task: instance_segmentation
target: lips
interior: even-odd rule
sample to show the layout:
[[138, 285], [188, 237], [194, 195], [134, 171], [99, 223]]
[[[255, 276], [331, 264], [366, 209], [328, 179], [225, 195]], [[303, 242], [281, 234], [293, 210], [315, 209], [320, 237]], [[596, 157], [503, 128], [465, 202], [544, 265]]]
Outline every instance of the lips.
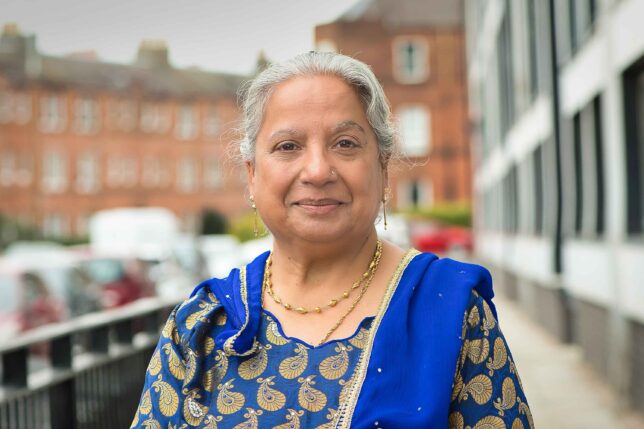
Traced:
[[329, 213], [335, 210], [339, 207], [344, 204], [343, 202], [338, 200], [329, 198], [319, 199], [310, 199], [309, 198], [305, 199], [297, 200], [294, 205], [303, 209], [310, 213], [315, 214], [324, 214]]

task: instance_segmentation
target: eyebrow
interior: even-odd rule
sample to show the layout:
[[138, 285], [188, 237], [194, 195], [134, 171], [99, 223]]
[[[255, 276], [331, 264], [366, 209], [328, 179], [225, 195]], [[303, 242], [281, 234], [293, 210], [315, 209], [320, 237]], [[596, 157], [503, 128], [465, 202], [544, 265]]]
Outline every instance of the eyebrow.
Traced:
[[335, 133], [349, 129], [357, 129], [363, 133], [364, 134], [366, 134], [366, 132], [362, 126], [356, 122], [352, 120], [347, 120], [339, 123], [334, 127], [333, 132]]
[[[357, 129], [366, 135], [366, 132], [362, 126], [356, 122], [352, 120], [346, 120], [338, 123], [332, 130], [333, 134], [350, 129]], [[289, 128], [278, 130], [272, 133], [269, 138], [271, 140], [281, 136], [294, 137], [298, 137], [303, 136], [301, 132], [295, 129]]]

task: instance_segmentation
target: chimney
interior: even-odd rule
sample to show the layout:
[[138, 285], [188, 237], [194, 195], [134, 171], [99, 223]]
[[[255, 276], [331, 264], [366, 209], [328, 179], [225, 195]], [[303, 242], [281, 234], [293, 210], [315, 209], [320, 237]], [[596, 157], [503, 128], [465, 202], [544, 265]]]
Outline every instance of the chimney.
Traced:
[[0, 35], [0, 57], [12, 63], [17, 65], [30, 74], [37, 73], [39, 67], [40, 57], [36, 48], [36, 39], [34, 35], [27, 36], [21, 33], [16, 23], [11, 22], [5, 24]]
[[145, 40], [140, 43], [136, 61], [136, 65], [141, 67], [150, 69], [161, 68], [169, 68], [170, 66], [168, 56], [168, 48], [165, 42], [161, 40]]

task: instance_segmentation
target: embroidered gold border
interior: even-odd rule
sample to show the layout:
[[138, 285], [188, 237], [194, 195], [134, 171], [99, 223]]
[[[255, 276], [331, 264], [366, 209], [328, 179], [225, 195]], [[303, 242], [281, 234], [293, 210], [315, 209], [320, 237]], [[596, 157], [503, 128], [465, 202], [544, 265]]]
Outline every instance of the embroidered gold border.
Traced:
[[240, 288], [241, 298], [244, 305], [245, 315], [245, 320], [243, 326], [231, 337], [226, 340], [223, 347], [224, 352], [229, 356], [246, 356], [255, 353], [258, 345], [255, 339], [252, 348], [246, 352], [240, 354], [235, 351], [233, 345], [234, 343], [248, 325], [250, 317], [248, 303], [247, 288], [246, 267], [241, 267], [239, 276], [240, 280]]
[[399, 283], [403, 272], [414, 257], [421, 253], [415, 249], [409, 249], [402, 259], [391, 278], [388, 285], [384, 296], [381, 302], [375, 319], [369, 332], [367, 342], [360, 356], [358, 364], [354, 374], [354, 380], [347, 396], [346, 402], [340, 406], [333, 426], [337, 429], [346, 429], [350, 428], [357, 401], [365, 379], [375, 337], [381, 322], [389, 306], [392, 297]]

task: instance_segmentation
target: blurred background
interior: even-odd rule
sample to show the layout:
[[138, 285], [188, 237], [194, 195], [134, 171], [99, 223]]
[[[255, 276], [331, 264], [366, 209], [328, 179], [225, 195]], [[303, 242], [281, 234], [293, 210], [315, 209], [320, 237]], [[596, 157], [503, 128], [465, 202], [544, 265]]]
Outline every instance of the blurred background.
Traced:
[[[257, 237], [243, 170], [235, 148], [240, 114], [236, 96], [242, 84], [270, 64], [309, 50], [342, 52], [370, 64], [386, 91], [400, 133], [399, 146], [402, 156], [392, 167], [387, 231], [378, 220], [379, 233], [396, 244], [481, 263], [493, 271], [501, 316], [539, 428], [644, 428], [644, 65], [644, 0], [457, 0], [195, 1], [179, 6], [175, 2], [143, 0], [121, 6], [95, 0], [7, 0], [0, 11], [0, 352], [3, 358], [1, 391], [18, 385], [34, 391], [32, 375], [48, 368], [74, 368], [74, 360], [93, 347], [76, 339], [78, 327], [97, 326], [94, 317], [123, 319], [139, 303], [177, 303], [205, 278], [222, 276], [272, 246], [261, 225]], [[0, 394], [0, 428], [37, 427], [5, 398]], [[71, 338], [68, 365], [56, 357], [52, 325]], [[72, 418], [76, 427], [94, 427], [87, 416], [95, 409], [86, 401]], [[25, 367], [16, 356], [17, 349], [29, 357]], [[24, 377], [11, 377], [16, 367], [25, 371]], [[143, 329], [135, 322], [130, 336]]]

